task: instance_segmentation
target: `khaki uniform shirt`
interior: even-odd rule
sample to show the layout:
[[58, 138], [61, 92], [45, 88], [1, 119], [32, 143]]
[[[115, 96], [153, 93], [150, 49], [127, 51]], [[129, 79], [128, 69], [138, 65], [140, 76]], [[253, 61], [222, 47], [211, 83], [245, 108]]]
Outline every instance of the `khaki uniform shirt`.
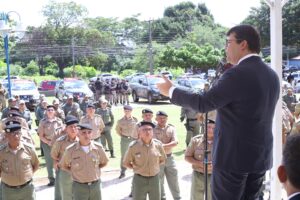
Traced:
[[[194, 137], [193, 137], [190, 143], [185, 152], [185, 156], [193, 157], [194, 159], [200, 161], [198, 162], [203, 163], [204, 158], [205, 146], [205, 141], [203, 135], [198, 135]], [[208, 149], [211, 153], [213, 143], [212, 141], [208, 141]], [[211, 164], [212, 158], [211, 154], [212, 153], [208, 154], [208, 160], [209, 164], [207, 165], [213, 165]], [[192, 166], [195, 171], [197, 171], [203, 173], [200, 168], [193, 165]], [[209, 171], [209, 174], [211, 174], [211, 171]]]
[[124, 117], [117, 121], [116, 128], [116, 132], [121, 136], [131, 137], [135, 139], [137, 139], [137, 135], [134, 134], [134, 132], [136, 125], [138, 121], [136, 117], [126, 118], [124, 115]]
[[91, 141], [89, 147], [89, 151], [87, 154], [81, 147], [79, 142], [77, 142], [67, 147], [67, 148], [60, 162], [60, 166], [64, 169], [71, 171], [71, 174], [74, 181], [82, 183], [86, 183], [94, 181], [99, 180], [101, 171], [99, 166], [108, 163], [108, 158], [102, 146], [98, 142]]
[[47, 140], [51, 140], [53, 144], [56, 139], [61, 136], [61, 133], [64, 128], [63, 122], [58, 118], [56, 117], [52, 119], [51, 120], [47, 118], [42, 119], [39, 124], [38, 131], [38, 132], [40, 136], [43, 135]]
[[160, 141], [153, 139], [149, 145], [145, 144], [144, 144], [142, 140], [139, 139], [131, 143], [124, 157], [123, 163], [125, 166], [130, 164], [130, 162], [133, 166], [133, 170], [135, 174], [138, 174], [143, 176], [148, 177], [154, 176], [158, 174], [160, 170], [160, 164], [164, 163], [166, 159], [166, 155], [164, 150]]
[[87, 115], [83, 116], [80, 120], [80, 124], [81, 123], [89, 124], [92, 128], [92, 138], [93, 140], [98, 138], [102, 135], [101, 134], [105, 127], [104, 123], [101, 116], [97, 114], [95, 114], [93, 118], [89, 118]]
[[38, 168], [39, 162], [38, 158], [33, 146], [32, 145], [21, 142], [20, 145], [16, 151], [11, 150], [8, 145], [4, 145], [0, 151], [0, 165], [1, 181], [8, 185], [13, 186], [17, 186], [22, 185], [31, 180], [34, 174], [34, 170]]
[[78, 142], [78, 138], [76, 136], [75, 140], [71, 140], [68, 135], [64, 135], [60, 137], [59, 137], [54, 143], [51, 149], [51, 157], [55, 160], [60, 161], [67, 147], [76, 142]]
[[[164, 144], [167, 144], [173, 141], [177, 141], [176, 132], [175, 127], [173, 125], [167, 124], [166, 127], [162, 128], [161, 128], [158, 126], [155, 127], [153, 131], [154, 134], [153, 137], [154, 138], [160, 141]], [[171, 154], [172, 152], [172, 148], [164, 148], [166, 154]]]

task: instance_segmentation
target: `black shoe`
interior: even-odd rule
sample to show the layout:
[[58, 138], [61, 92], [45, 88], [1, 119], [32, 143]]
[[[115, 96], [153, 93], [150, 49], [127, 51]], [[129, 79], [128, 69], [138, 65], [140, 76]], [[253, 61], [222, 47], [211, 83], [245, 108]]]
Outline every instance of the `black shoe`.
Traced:
[[50, 187], [55, 185], [55, 181], [51, 181], [46, 185]]
[[132, 192], [131, 192], [128, 197], [133, 197]]
[[105, 149], [105, 152], [109, 152], [110, 150], [109, 149]]
[[119, 179], [121, 179], [125, 177], [125, 173], [121, 173], [119, 177]]

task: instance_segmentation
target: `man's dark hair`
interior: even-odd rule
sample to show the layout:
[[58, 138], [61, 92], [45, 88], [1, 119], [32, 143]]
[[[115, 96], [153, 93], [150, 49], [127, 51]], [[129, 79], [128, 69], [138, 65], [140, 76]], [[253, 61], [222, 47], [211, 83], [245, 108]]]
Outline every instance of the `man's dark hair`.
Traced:
[[231, 34], [235, 34], [236, 42], [239, 43], [245, 40], [246, 40], [248, 44], [249, 50], [256, 53], [260, 53], [260, 37], [258, 32], [255, 28], [250, 25], [239, 25], [234, 27], [233, 27], [228, 31], [226, 35], [228, 36]]
[[283, 155], [283, 166], [285, 167], [287, 176], [292, 185], [297, 188], [300, 189], [300, 134], [296, 134], [288, 137], [284, 148]]

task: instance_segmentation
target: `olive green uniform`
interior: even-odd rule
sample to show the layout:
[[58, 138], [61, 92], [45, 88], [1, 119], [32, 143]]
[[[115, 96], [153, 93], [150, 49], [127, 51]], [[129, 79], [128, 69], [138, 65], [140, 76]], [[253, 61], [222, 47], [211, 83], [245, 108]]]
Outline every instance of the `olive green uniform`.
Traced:
[[43, 150], [45, 158], [49, 181], [52, 182], [54, 181], [53, 166], [53, 161], [50, 154], [52, 145], [58, 137], [62, 136], [60, 135], [63, 129], [63, 123], [59, 118], [55, 117], [52, 119], [45, 118], [40, 121], [38, 129], [38, 133], [41, 138], [42, 136], [52, 143], [49, 145], [41, 141], [41, 146]]
[[[56, 176], [55, 189], [55, 199], [70, 200], [72, 200], [72, 181], [71, 174], [67, 171], [63, 169], [62, 170], [58, 164], [58, 168]], [[78, 141], [78, 138], [74, 139], [76, 140], [71, 140], [68, 135], [64, 135], [60, 137], [54, 142], [54, 143], [51, 150], [51, 156], [55, 161], [59, 162], [61, 159], [67, 147], [74, 143]]]
[[101, 142], [103, 147], [106, 147], [106, 142], [107, 140], [108, 147], [110, 151], [112, 157], [113, 154], [114, 156], [113, 147], [113, 142], [111, 134], [111, 129], [114, 124], [114, 116], [110, 108], [102, 109], [103, 108], [99, 108], [96, 110], [96, 114], [99, 114], [102, 118], [103, 121], [105, 125], [105, 127], [102, 133], [101, 138]]
[[10, 149], [8, 145], [3, 145], [0, 150], [0, 166], [2, 197], [3, 200], [16, 200], [20, 199], [25, 200], [35, 200], [35, 191], [34, 186], [32, 183], [32, 179], [34, 172], [38, 169], [39, 161], [36, 153], [33, 146], [26, 143], [20, 142], [19, 148], [15, 151]]
[[89, 152], [87, 154], [81, 147], [79, 142], [77, 142], [67, 147], [67, 148], [61, 160], [60, 165], [63, 169], [70, 170], [73, 181], [73, 194], [74, 200], [101, 200], [101, 184], [100, 177], [101, 171], [99, 166], [104, 165], [108, 162], [108, 159], [103, 148], [100, 143], [92, 141], [91, 142], [88, 148], [89, 148]]
[[121, 163], [120, 161], [121, 174], [125, 174], [126, 169], [123, 165], [122, 162], [125, 154], [127, 150], [130, 143], [137, 138], [134, 134], [136, 125], [138, 121], [136, 117], [126, 118], [124, 115], [124, 117], [117, 121], [116, 128], [116, 130], [117, 134], [121, 136], [120, 147], [121, 145]]
[[160, 169], [160, 165], [166, 161], [166, 155], [161, 142], [155, 139], [151, 140], [150, 144], [144, 144], [142, 140], [138, 139], [138, 140], [132, 142], [129, 147], [125, 155], [123, 160], [124, 166], [129, 166], [127, 165], [132, 164], [134, 173], [133, 182], [133, 200], [146, 200], [147, 194], [148, 194], [150, 200], [160, 200], [161, 198], [160, 184], [159, 173]]
[[[204, 198], [204, 193], [205, 187], [204, 183], [205, 177], [202, 170], [198, 167], [193, 165], [192, 183], [191, 188], [191, 200], [203, 200]], [[204, 153], [205, 149], [205, 143], [204, 136], [200, 135], [193, 137], [190, 143], [185, 152], [185, 156], [193, 157], [193, 158], [197, 160], [201, 163], [204, 163], [205, 155]], [[211, 196], [211, 188], [210, 190], [211, 183], [210, 179], [211, 173], [209, 170], [208, 183], [208, 200], [212, 199]], [[212, 149], [213, 142], [212, 141], [208, 141], [208, 150], [211, 151]], [[210, 155], [209, 153], [208, 158], [209, 165], [211, 165], [211, 153]]]
[[100, 142], [100, 140], [101, 134], [105, 127], [104, 123], [101, 116], [95, 113], [93, 118], [91, 118], [87, 115], [83, 116], [80, 120], [80, 123], [89, 124], [92, 128], [92, 140], [95, 140], [96, 142]]
[[[160, 174], [159, 172], [161, 187], [161, 198], [162, 200], [166, 199], [166, 196], [164, 188], [164, 178], [166, 177], [170, 190], [172, 195], [175, 200], [181, 199], [180, 194], [180, 192], [178, 180], [178, 172], [174, 158], [172, 154], [172, 148], [168, 148], [168, 149], [164, 148], [165, 152], [167, 156], [166, 162], [160, 166]], [[154, 133], [153, 138], [154, 138], [162, 142], [162, 144], [167, 144], [171, 142], [176, 141], [177, 143], [177, 139], [175, 127], [172, 125], [168, 124], [163, 128], [159, 127], [158, 125], [154, 128], [153, 133]]]
[[191, 138], [199, 134], [200, 134], [200, 126], [201, 124], [197, 119], [198, 112], [195, 111], [190, 109], [185, 108], [181, 108], [181, 116], [180, 118], [182, 122], [184, 120], [182, 119], [186, 119], [186, 123], [185, 125], [187, 133], [186, 136], [186, 142], [185, 140], [187, 147], [189, 143], [191, 139]]

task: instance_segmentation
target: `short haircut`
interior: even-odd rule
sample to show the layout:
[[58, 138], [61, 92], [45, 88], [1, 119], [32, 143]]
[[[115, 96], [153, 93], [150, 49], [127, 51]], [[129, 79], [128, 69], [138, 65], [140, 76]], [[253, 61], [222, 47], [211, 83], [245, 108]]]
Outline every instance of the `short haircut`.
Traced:
[[283, 155], [283, 166], [285, 167], [288, 180], [290, 181], [293, 186], [299, 189], [300, 189], [300, 134], [295, 134], [288, 137], [284, 148]]
[[231, 34], [235, 34], [236, 40], [237, 38], [237, 43], [239, 43], [245, 40], [246, 40], [248, 44], [249, 50], [256, 53], [260, 53], [260, 37], [258, 32], [253, 26], [249, 25], [239, 25], [234, 27], [233, 27], [228, 31], [226, 35], [228, 36]]

